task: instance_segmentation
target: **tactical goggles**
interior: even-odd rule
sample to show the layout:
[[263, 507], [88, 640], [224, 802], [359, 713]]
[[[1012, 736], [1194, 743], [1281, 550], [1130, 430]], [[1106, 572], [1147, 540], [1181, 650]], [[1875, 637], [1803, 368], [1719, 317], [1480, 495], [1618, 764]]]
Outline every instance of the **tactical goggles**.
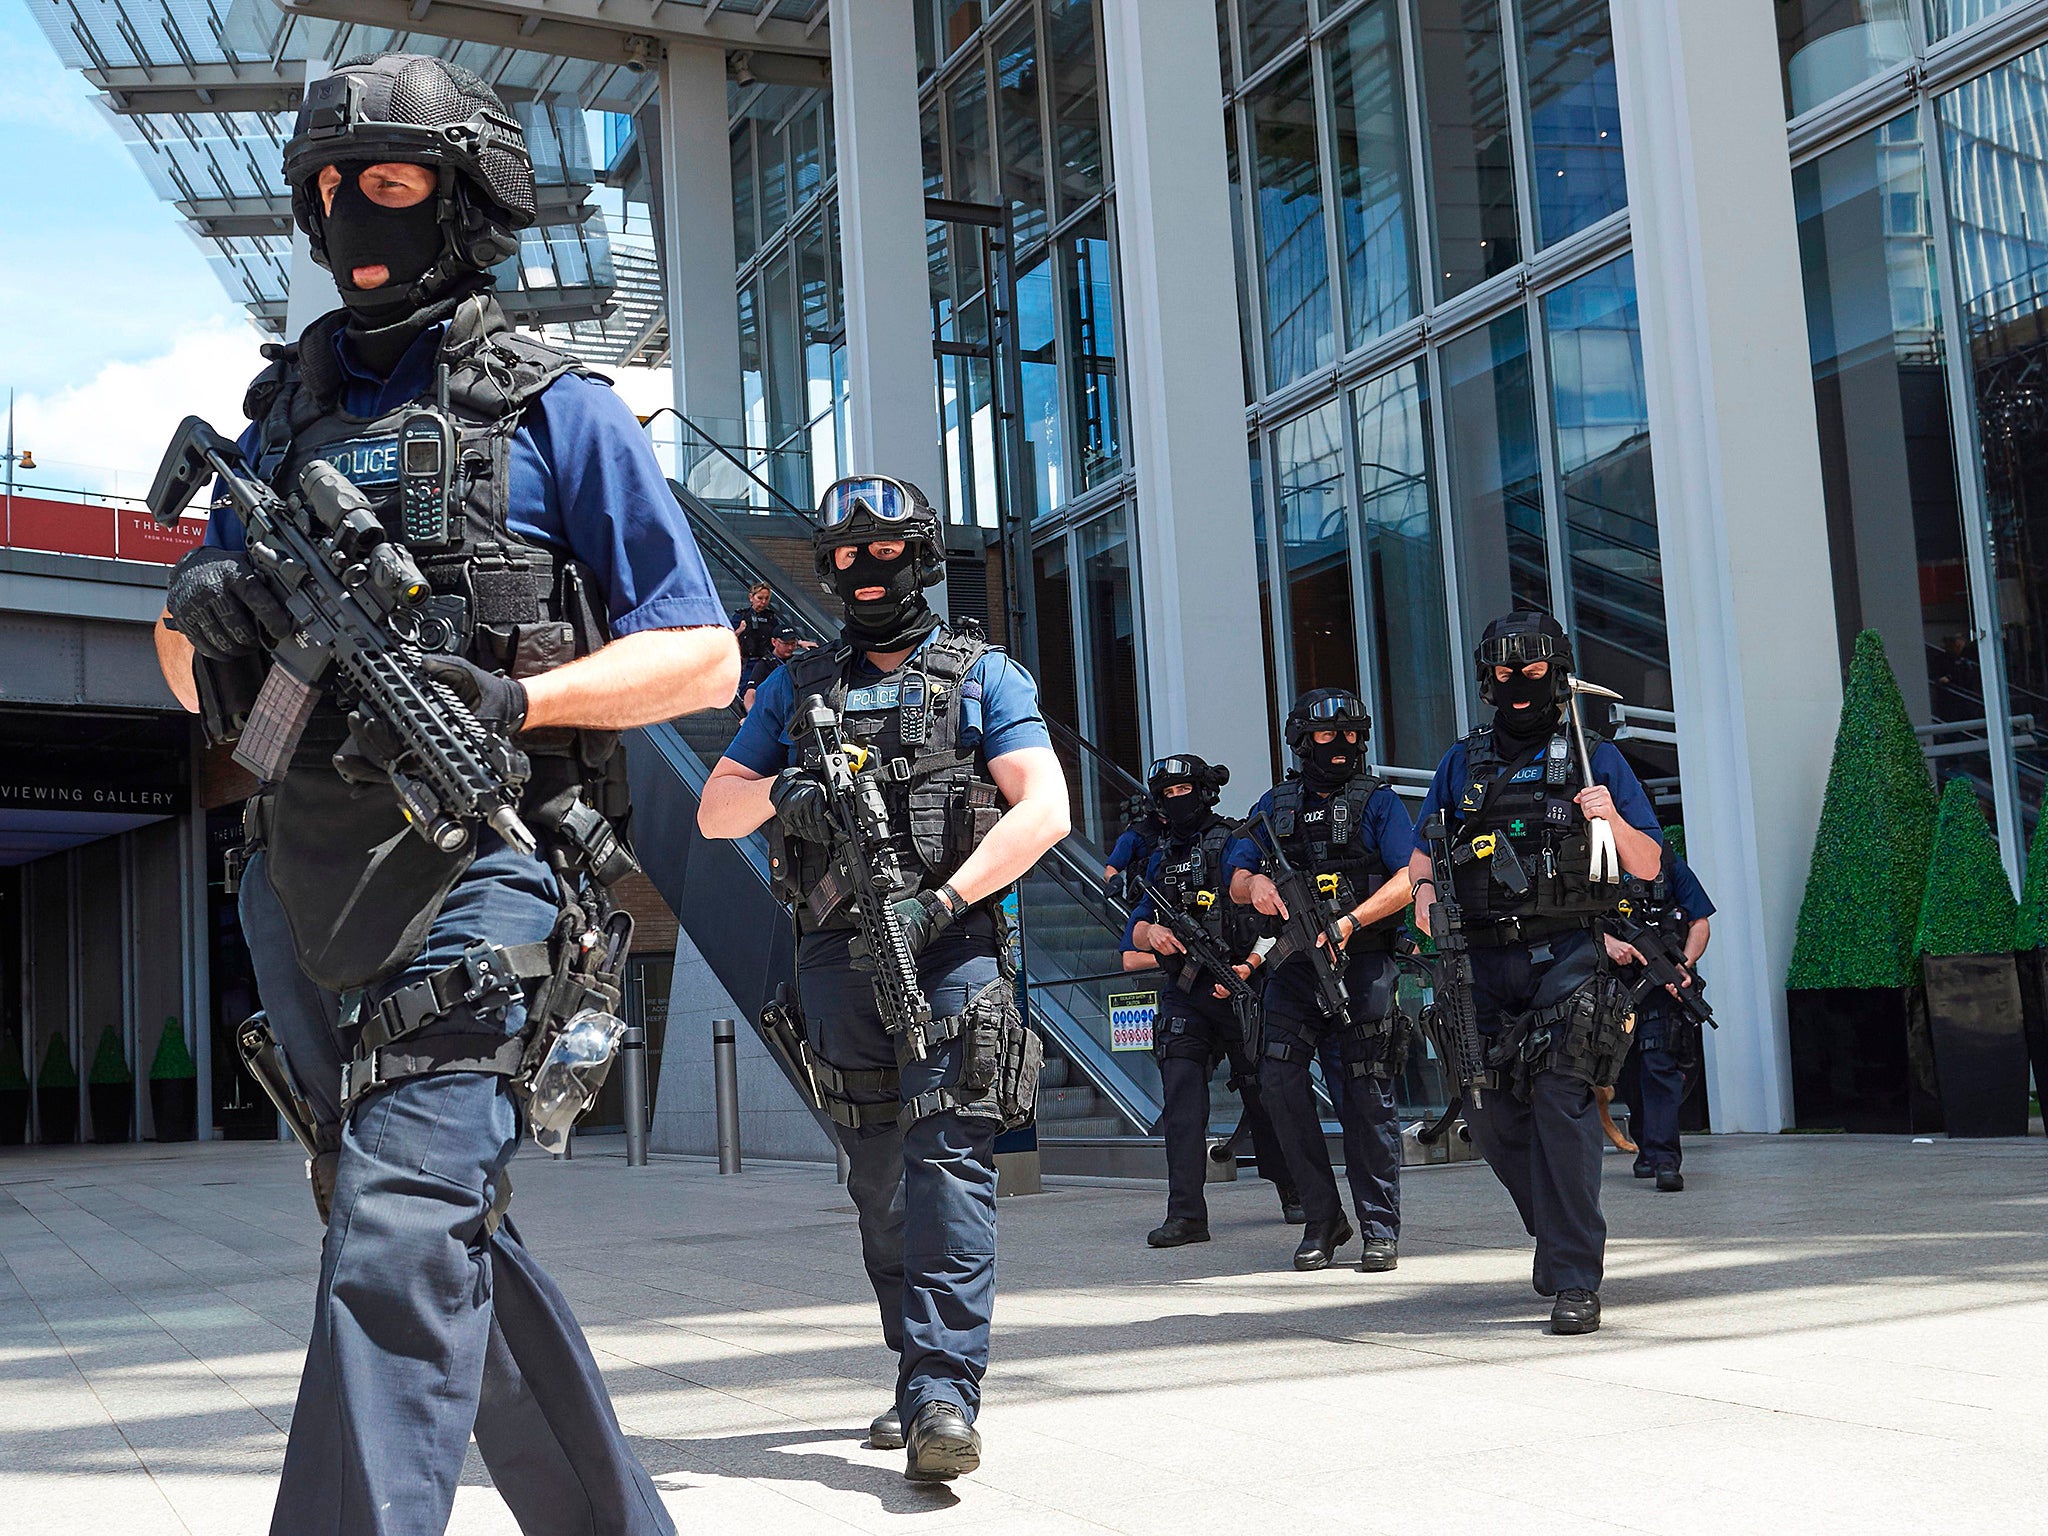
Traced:
[[1539, 661], [1552, 661], [1564, 654], [1564, 645], [1557, 637], [1537, 631], [1524, 631], [1499, 636], [1482, 641], [1478, 648], [1478, 657], [1482, 665], [1519, 667]]
[[1362, 701], [1350, 694], [1338, 694], [1315, 701], [1304, 712], [1304, 717], [1314, 729], [1341, 728], [1356, 728], [1357, 723], [1369, 719]]
[[616, 1015], [585, 1008], [559, 1031], [531, 1080], [526, 1108], [530, 1134], [542, 1149], [559, 1155], [565, 1148], [573, 1125], [594, 1099], [603, 1084], [627, 1027]]
[[883, 477], [865, 477], [838, 481], [826, 489], [818, 508], [818, 526], [827, 531], [843, 526], [861, 513], [882, 524], [904, 523], [918, 517], [922, 510], [919, 500], [902, 483]]
[[1172, 756], [1153, 761], [1148, 774], [1148, 783], [1188, 781], [1196, 782], [1203, 770], [1194, 759], [1183, 756]]

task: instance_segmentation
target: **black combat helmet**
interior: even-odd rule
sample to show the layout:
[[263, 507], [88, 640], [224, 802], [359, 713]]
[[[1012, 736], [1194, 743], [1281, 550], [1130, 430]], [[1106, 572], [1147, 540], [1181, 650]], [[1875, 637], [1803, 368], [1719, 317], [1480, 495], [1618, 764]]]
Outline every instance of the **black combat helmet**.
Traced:
[[1346, 689], [1314, 689], [1302, 695], [1289, 710], [1284, 727], [1284, 739], [1290, 750], [1299, 755], [1305, 752], [1314, 733], [1321, 730], [1357, 732], [1361, 748], [1371, 733], [1371, 717], [1360, 697]]
[[827, 591], [832, 591], [832, 550], [879, 541], [904, 541], [915, 553], [921, 587], [937, 585], [945, 576], [943, 532], [937, 515], [923, 493], [912, 483], [891, 477], [870, 475], [841, 478], [827, 487], [820, 499], [814, 533], [815, 567]]
[[1566, 631], [1550, 614], [1537, 610], [1516, 610], [1493, 621], [1487, 627], [1474, 653], [1481, 698], [1490, 705], [1496, 702], [1494, 668], [1502, 665], [1517, 669], [1536, 661], [1550, 662], [1551, 703], [1562, 703], [1568, 692], [1567, 676], [1573, 669], [1573, 655]]
[[284, 174], [292, 190], [292, 211], [317, 263], [330, 267], [318, 174], [324, 167], [392, 162], [424, 165], [438, 170], [437, 215], [443, 245], [439, 259], [412, 286], [414, 304], [432, 303], [462, 278], [489, 269], [518, 251], [518, 231], [535, 223], [537, 213], [530, 153], [518, 121], [493, 90], [470, 69], [432, 57], [398, 52], [351, 59], [309, 86], [284, 153]]
[[1213, 807], [1219, 799], [1221, 788], [1228, 783], [1230, 775], [1227, 765], [1212, 765], [1194, 754], [1177, 754], [1156, 760], [1151, 765], [1147, 777], [1147, 788], [1155, 805], [1164, 804], [1166, 787], [1178, 783], [1192, 784], [1196, 799], [1205, 809]]

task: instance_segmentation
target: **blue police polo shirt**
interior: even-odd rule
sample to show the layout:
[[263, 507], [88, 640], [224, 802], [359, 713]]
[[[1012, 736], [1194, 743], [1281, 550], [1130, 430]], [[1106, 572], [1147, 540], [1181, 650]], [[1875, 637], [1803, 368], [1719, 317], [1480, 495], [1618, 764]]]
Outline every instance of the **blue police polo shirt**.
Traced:
[[[979, 752], [985, 763], [1032, 747], [1050, 747], [1051, 739], [1040, 712], [1037, 686], [1029, 674], [1004, 653], [991, 650], [978, 659], [962, 678], [961, 730], [980, 732]], [[798, 761], [788, 726], [795, 704], [793, 679], [786, 665], [760, 680], [752, 706], [724, 756], [761, 777], [773, 776]], [[849, 684], [848, 708], [881, 709], [894, 704], [898, 685], [893, 675], [886, 679], [863, 654], [856, 660]], [[928, 636], [912, 653], [912, 661], [935, 637]]]
[[1690, 922], [1709, 917], [1717, 910], [1695, 874], [1683, 860], [1673, 855], [1669, 856], [1668, 891], [1672, 901]]
[[[1368, 798], [1364, 812], [1364, 826], [1376, 846], [1390, 878], [1405, 870], [1414, 850], [1414, 825], [1398, 794], [1384, 784]], [[1268, 845], [1263, 817], [1271, 815], [1275, 791], [1269, 790], [1257, 801], [1244, 825], [1244, 833], [1230, 843], [1224, 858], [1224, 879], [1239, 869], [1257, 872], [1262, 869]], [[1304, 796], [1304, 806], [1316, 807], [1335, 797], [1307, 789]]]
[[[509, 444], [509, 528], [523, 538], [572, 555], [591, 568], [606, 599], [613, 635], [660, 629], [727, 625], [727, 617], [683, 512], [634, 414], [604, 381], [571, 373], [554, 381], [529, 408]], [[350, 415], [372, 420], [430, 393], [442, 328], [437, 325], [418, 337], [385, 380], [365, 370], [354, 357], [345, 330], [335, 338], [344, 377], [342, 408]], [[366, 490], [396, 481], [396, 441], [349, 444], [350, 460], [336, 463]], [[206, 543], [237, 551], [245, 546], [244, 528], [223, 492], [214, 498]], [[253, 451], [257, 429], [252, 423], [239, 440], [245, 454]]]
[[[1627, 823], [1662, 843], [1661, 827], [1647, 795], [1626, 759], [1612, 743], [1602, 740], [1593, 745], [1590, 755], [1593, 780], [1609, 788], [1618, 813]], [[1466, 744], [1460, 740], [1445, 754], [1415, 818], [1418, 825], [1440, 810], [1445, 813], [1447, 826], [1454, 829], [1463, 819], [1457, 807], [1468, 780]], [[1534, 771], [1541, 773], [1540, 762]]]
[[1106, 862], [1109, 866], [1120, 871], [1128, 870], [1136, 861], [1149, 857], [1157, 843], [1156, 837], [1142, 832], [1136, 827], [1127, 827], [1114, 844]]
[[[1150, 895], [1143, 895], [1131, 909], [1121, 940], [1121, 948], [1126, 951], [1140, 952], [1134, 941], [1135, 926], [1139, 923], [1153, 921], [1155, 909]], [[1167, 850], [1148, 838], [1145, 852], [1131, 855], [1145, 859], [1143, 874], [1147, 880], [1156, 884], [1164, 869]], [[1135, 829], [1128, 829], [1119, 840], [1118, 849], [1123, 849], [1125, 840], [1140, 837]], [[1109, 862], [1120, 870], [1130, 867], [1117, 862], [1114, 852]], [[1227, 882], [1227, 870], [1220, 878]]]

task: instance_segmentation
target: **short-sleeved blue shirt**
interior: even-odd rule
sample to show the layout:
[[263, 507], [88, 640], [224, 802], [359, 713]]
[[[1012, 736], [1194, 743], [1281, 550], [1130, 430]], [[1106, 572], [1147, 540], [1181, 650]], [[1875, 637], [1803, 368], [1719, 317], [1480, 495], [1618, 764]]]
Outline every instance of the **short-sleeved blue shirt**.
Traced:
[[[1618, 813], [1627, 823], [1662, 843], [1662, 834], [1656, 813], [1634, 772], [1619, 750], [1610, 742], [1600, 741], [1591, 748], [1591, 767], [1594, 780], [1610, 789]], [[1415, 818], [1417, 825], [1425, 822], [1439, 810], [1445, 813], [1447, 826], [1454, 828], [1463, 820], [1457, 806], [1468, 781], [1466, 744], [1460, 740], [1445, 754]]]
[[[605, 382], [570, 373], [554, 381], [528, 410], [509, 443], [509, 528], [526, 539], [571, 554], [591, 568], [604, 592], [614, 635], [668, 628], [727, 626], [728, 619], [681, 508], [632, 412]], [[430, 393], [442, 328], [434, 326], [412, 344], [386, 381], [359, 366], [342, 332], [335, 341], [345, 380], [341, 406], [349, 415], [372, 420]], [[240, 520], [223, 493], [215, 495], [206, 543], [238, 551], [246, 540]], [[391, 453], [355, 454], [357, 463], [343, 466], [360, 487], [372, 491], [396, 478], [395, 442]], [[240, 439], [245, 454], [253, 450], [257, 429], [252, 425]]]
[[1122, 871], [1130, 869], [1136, 861], [1150, 857], [1157, 843], [1157, 837], [1134, 826], [1126, 828], [1118, 838], [1106, 861], [1109, 867]]
[[[1414, 848], [1414, 824], [1399, 796], [1384, 784], [1367, 799], [1364, 815], [1364, 829], [1373, 840], [1391, 878], [1406, 869]], [[1231, 843], [1224, 857], [1225, 879], [1238, 869], [1257, 871], [1263, 867], [1268, 842], [1261, 818], [1272, 812], [1274, 791], [1268, 790], [1254, 806], [1245, 824], [1245, 832]], [[1306, 790], [1305, 803], [1314, 807], [1334, 797]]]
[[[991, 650], [979, 658], [962, 678], [962, 730], [979, 729], [981, 760], [989, 762], [1021, 750], [1052, 745], [1040, 711], [1037, 687], [1030, 674], [1003, 653]], [[765, 778], [795, 764], [797, 755], [787, 727], [795, 705], [793, 678], [785, 665], [759, 682], [753, 704], [724, 757]], [[893, 688], [863, 655], [856, 661], [850, 687], [877, 686], [888, 695], [877, 699], [875, 708], [893, 703]], [[912, 654], [912, 660], [936, 637], [928, 637]]]
[[1695, 874], [1683, 860], [1673, 855], [1669, 857], [1668, 890], [1673, 902], [1690, 922], [1711, 916], [1717, 910]]

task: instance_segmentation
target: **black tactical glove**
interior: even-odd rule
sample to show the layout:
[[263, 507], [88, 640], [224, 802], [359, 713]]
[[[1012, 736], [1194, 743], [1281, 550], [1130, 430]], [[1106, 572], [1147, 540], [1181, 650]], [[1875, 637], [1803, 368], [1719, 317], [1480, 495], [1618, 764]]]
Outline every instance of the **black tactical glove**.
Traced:
[[964, 903], [956, 907], [957, 897], [953, 896], [949, 885], [937, 891], [927, 891], [894, 903], [894, 911], [903, 928], [907, 944], [913, 957], [920, 954], [939, 934], [952, 925], [964, 910]]
[[428, 678], [449, 688], [480, 721], [509, 739], [525, 726], [528, 706], [527, 691], [519, 681], [499, 673], [487, 671], [460, 657], [432, 652], [422, 657], [422, 670]]
[[269, 637], [288, 634], [293, 626], [285, 608], [250, 568], [245, 554], [201, 545], [179, 561], [170, 580], [166, 604], [169, 628], [186, 636], [201, 655], [217, 662], [250, 655], [265, 648]]
[[826, 789], [816, 776], [803, 768], [789, 767], [778, 774], [770, 788], [770, 803], [787, 834], [809, 841], [830, 844], [834, 835]]

